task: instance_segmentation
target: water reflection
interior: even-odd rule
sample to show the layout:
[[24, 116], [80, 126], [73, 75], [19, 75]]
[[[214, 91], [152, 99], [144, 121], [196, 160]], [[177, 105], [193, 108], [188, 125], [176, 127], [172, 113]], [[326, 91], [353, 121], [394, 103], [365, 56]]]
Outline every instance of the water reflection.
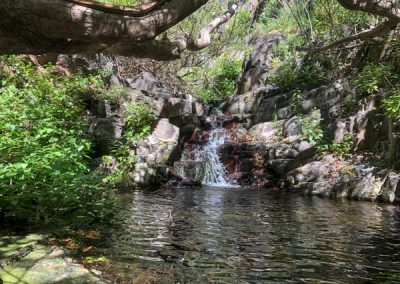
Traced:
[[[294, 282], [314, 283], [324, 281], [328, 283], [357, 283], [389, 281], [400, 281], [400, 230], [399, 211], [397, 207], [361, 202], [338, 202], [316, 198], [308, 198], [259, 190], [205, 188], [203, 189], [180, 189], [150, 193], [138, 192], [121, 197], [120, 228], [111, 233], [112, 240], [101, 247], [103, 253], [118, 261], [122, 265], [133, 262], [145, 268], [158, 269], [160, 283], [271, 283]], [[165, 273], [174, 270], [173, 274]]]

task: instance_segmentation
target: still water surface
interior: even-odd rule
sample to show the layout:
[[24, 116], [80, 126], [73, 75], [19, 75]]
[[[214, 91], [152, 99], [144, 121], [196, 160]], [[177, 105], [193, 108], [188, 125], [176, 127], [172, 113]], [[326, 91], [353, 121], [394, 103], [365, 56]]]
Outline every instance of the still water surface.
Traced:
[[111, 258], [121, 267], [133, 263], [156, 274], [159, 283], [378, 283], [400, 283], [400, 212], [398, 207], [362, 202], [339, 202], [330, 200], [277, 193], [262, 189], [241, 189], [204, 188], [200, 189], [178, 189], [154, 192], [136, 192], [121, 196], [120, 226], [110, 233], [111, 239], [97, 247], [102, 253]]

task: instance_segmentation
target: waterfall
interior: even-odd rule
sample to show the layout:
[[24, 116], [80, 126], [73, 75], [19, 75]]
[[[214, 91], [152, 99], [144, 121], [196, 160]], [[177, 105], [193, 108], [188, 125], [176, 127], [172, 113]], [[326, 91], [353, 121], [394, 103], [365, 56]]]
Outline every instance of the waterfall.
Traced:
[[214, 121], [211, 123], [212, 129], [208, 132], [208, 136], [203, 143], [195, 145], [191, 144], [184, 152], [182, 156], [181, 161], [176, 164], [177, 172], [179, 174], [184, 178], [199, 180], [203, 185], [213, 187], [238, 187], [235, 183], [230, 180], [226, 172], [225, 167], [221, 161], [219, 153], [220, 147], [224, 145], [225, 141], [229, 139], [229, 133]]
[[221, 163], [219, 155], [219, 149], [224, 143], [228, 137], [223, 129], [217, 128], [218, 129], [211, 130], [208, 142], [202, 147], [198, 147], [204, 149], [199, 149], [195, 152], [195, 156], [197, 161], [202, 161], [204, 169], [203, 168], [204, 173], [202, 181], [202, 184], [209, 186], [218, 187], [230, 187], [234, 186], [229, 181], [227, 177], [224, 165]]

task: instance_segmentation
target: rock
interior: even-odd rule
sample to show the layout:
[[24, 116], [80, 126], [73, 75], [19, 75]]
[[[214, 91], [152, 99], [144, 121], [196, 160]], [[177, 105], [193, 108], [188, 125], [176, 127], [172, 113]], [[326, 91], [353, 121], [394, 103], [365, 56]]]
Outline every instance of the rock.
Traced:
[[226, 114], [231, 115], [242, 115], [247, 114], [253, 112], [256, 107], [258, 107], [259, 102], [261, 98], [271, 97], [277, 94], [279, 90], [279, 88], [272, 86], [267, 86], [260, 89], [256, 92], [248, 92], [244, 94], [236, 96], [229, 102], [227, 104], [224, 109]]
[[88, 132], [94, 137], [96, 147], [95, 148], [96, 156], [101, 156], [109, 154], [110, 150], [117, 140], [121, 139], [122, 135], [123, 127], [123, 123], [116, 118], [108, 117], [110, 118], [93, 118]]
[[238, 94], [243, 94], [248, 92], [252, 93], [259, 88], [264, 86], [268, 72], [270, 72], [273, 68], [271, 64], [272, 58], [273, 60], [274, 48], [284, 37], [283, 33], [272, 32], [259, 39], [258, 38], [252, 53], [245, 61], [243, 71], [238, 80]]
[[307, 182], [320, 181], [324, 179], [325, 177], [326, 171], [326, 167], [324, 163], [319, 161], [315, 161], [296, 169], [288, 174], [288, 177], [290, 177], [288, 181], [297, 183]]
[[308, 142], [310, 141], [301, 141], [297, 148], [297, 149], [299, 152], [303, 152], [310, 149], [316, 145], [317, 143], [314, 141]]
[[198, 117], [204, 116], [206, 114], [205, 111], [203, 103], [199, 102], [201, 101], [195, 100], [193, 103], [193, 107], [192, 105], [193, 110], [193, 114], [197, 116]]
[[379, 195], [381, 191], [382, 187], [385, 182], [386, 178], [384, 175], [376, 175], [372, 172], [369, 173], [357, 180], [353, 189], [351, 192], [350, 197], [353, 199], [366, 200], [371, 201], [375, 201]]
[[159, 96], [168, 97], [172, 96], [172, 90], [171, 90], [163, 85], [159, 80], [150, 73], [148, 72], [143, 72], [131, 79], [127, 79], [127, 84], [128, 84], [130, 88]]
[[266, 123], [261, 123], [253, 126], [248, 132], [247, 134], [252, 137], [256, 140], [264, 141], [268, 139], [273, 137], [279, 130], [280, 123], [270, 122], [264, 122]]
[[300, 120], [298, 116], [295, 116], [287, 120], [283, 123], [283, 136], [286, 137], [294, 136], [302, 134], [301, 133], [301, 125]]
[[0, 270], [0, 278], [5, 283], [82, 283], [107, 283], [91, 273], [91, 272], [84, 267], [73, 260], [67, 257], [63, 250], [57, 247], [44, 245], [45, 241], [45, 237], [40, 235], [28, 235], [24, 237], [0, 237], [0, 243], [9, 245], [2, 249], [5, 251], [5, 256], [11, 254], [15, 251], [20, 251], [29, 247], [33, 247], [28, 253], [15, 262], [11, 263]]
[[[345, 93], [345, 86], [347, 83], [340, 80], [336, 81], [336, 82], [323, 86], [307, 91], [303, 91], [301, 100], [300, 100], [297, 111], [302, 114], [306, 114], [310, 112], [315, 108], [321, 110], [322, 118], [328, 121], [330, 120], [329, 113], [330, 108], [338, 103], [343, 97]], [[283, 94], [265, 95], [260, 97], [257, 104], [253, 107], [254, 115], [254, 123], [258, 123], [273, 120], [274, 116], [276, 116], [280, 119], [289, 119], [292, 114], [289, 106], [293, 98], [292, 93]]]
[[181, 117], [185, 115], [189, 115], [191, 116], [193, 115], [192, 102], [189, 100], [178, 98], [170, 98], [165, 104], [161, 112], [160, 117], [167, 118]]
[[170, 123], [168, 119], [164, 118], [159, 120], [152, 134], [153, 137], [162, 142], [177, 142], [179, 137], [180, 131], [180, 129], [174, 125]]
[[400, 174], [395, 172], [391, 171], [388, 175], [382, 189], [382, 192], [381, 197], [382, 201], [392, 203], [397, 199], [400, 197]]
[[174, 125], [170, 123], [168, 119], [162, 118], [157, 122], [156, 126], [151, 135], [139, 142], [135, 154], [137, 160], [133, 171], [129, 175], [130, 180], [129, 181], [128, 186], [137, 187], [145, 187], [151, 185], [158, 185], [163, 181], [158, 174], [159, 173], [158, 169], [166, 164], [173, 154], [177, 147], [180, 134], [180, 129]]

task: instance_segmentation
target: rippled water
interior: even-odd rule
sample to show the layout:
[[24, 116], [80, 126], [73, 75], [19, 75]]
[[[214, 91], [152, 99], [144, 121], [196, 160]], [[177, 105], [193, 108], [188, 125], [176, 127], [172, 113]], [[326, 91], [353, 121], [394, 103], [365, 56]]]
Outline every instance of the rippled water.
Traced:
[[400, 283], [400, 216], [399, 207], [359, 202], [338, 202], [316, 198], [308, 198], [262, 190], [204, 188], [200, 189], [180, 189], [147, 193], [138, 191], [121, 197], [120, 227], [111, 233], [111, 241], [102, 244], [101, 252], [115, 260], [122, 267], [130, 263], [134, 263], [153, 272], [157, 278], [157, 283], [331, 283]]

